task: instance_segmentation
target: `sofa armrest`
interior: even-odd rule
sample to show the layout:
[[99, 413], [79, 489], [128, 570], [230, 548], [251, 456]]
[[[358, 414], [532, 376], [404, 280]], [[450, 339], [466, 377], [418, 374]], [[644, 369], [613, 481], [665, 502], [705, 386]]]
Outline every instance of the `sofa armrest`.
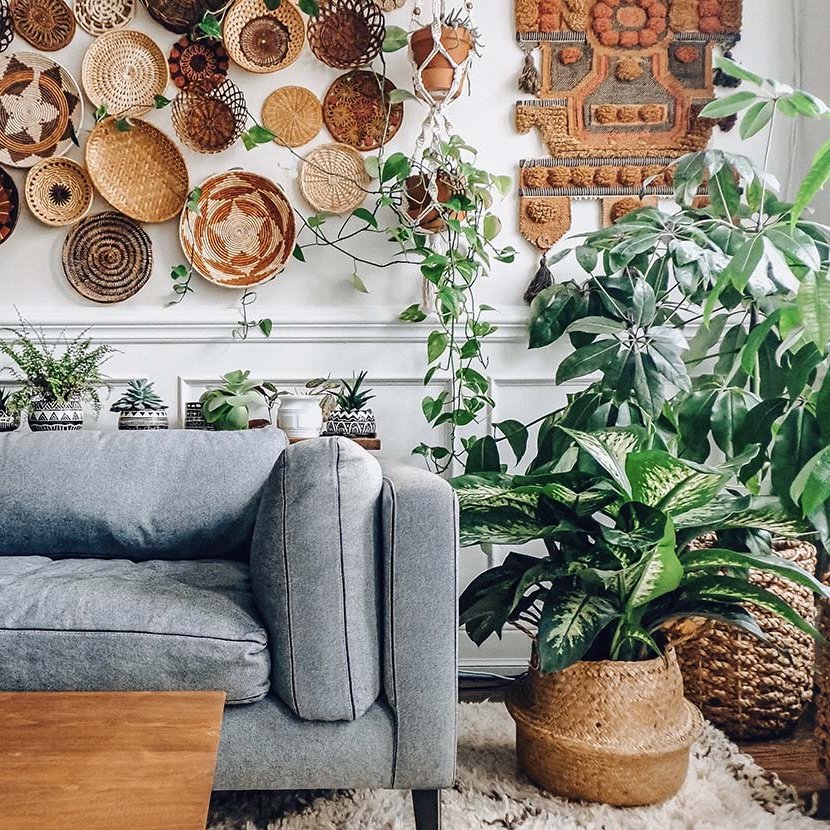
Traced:
[[395, 741], [392, 786], [400, 788], [430, 789], [451, 786], [454, 779], [456, 748], [457, 664], [457, 595], [458, 507], [454, 492], [444, 480], [425, 471], [397, 464], [383, 463], [382, 514], [384, 578], [384, 690], [395, 715]]

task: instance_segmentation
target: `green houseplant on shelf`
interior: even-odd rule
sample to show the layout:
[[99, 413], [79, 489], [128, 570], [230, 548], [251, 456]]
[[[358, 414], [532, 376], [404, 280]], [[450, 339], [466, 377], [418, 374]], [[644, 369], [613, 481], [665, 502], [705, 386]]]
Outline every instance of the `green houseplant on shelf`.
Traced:
[[236, 370], [221, 376], [224, 382], [222, 386], [205, 391], [200, 398], [202, 413], [207, 424], [220, 431], [241, 430], [249, 429], [252, 409], [265, 404], [259, 389], [261, 382], [250, 379], [250, 371]]
[[136, 379], [128, 382], [125, 392], [120, 399], [111, 406], [111, 411], [119, 413], [118, 426], [119, 430], [131, 431], [144, 430], [169, 429], [169, 425], [167, 411], [168, 407], [155, 391], [153, 383], [145, 379]]
[[362, 386], [369, 372], [363, 370], [350, 381], [344, 379], [340, 381], [340, 390], [332, 392], [336, 405], [326, 418], [324, 434], [354, 437], [373, 438], [378, 433], [374, 411], [366, 405], [373, 399], [372, 389]]
[[[461, 597], [461, 622], [478, 645], [510, 623], [534, 639], [530, 672], [513, 686], [508, 706], [517, 724], [517, 753], [528, 775], [548, 790], [567, 797], [629, 806], [661, 801], [676, 793], [685, 778], [689, 749], [703, 725], [699, 712], [684, 700], [681, 676], [671, 645], [669, 624], [684, 618], [715, 619], [764, 639], [750, 608], [765, 609], [815, 638], [817, 631], [780, 597], [749, 580], [749, 568], [772, 574], [827, 597], [830, 593], [812, 574], [754, 544], [757, 533], [797, 534], [801, 525], [773, 498], [734, 495], [734, 474], [759, 451], [757, 445], [718, 469], [689, 462], [659, 448], [655, 435], [639, 428], [587, 432], [558, 427], [576, 447], [571, 466], [548, 464], [527, 475], [513, 476], [498, 472], [472, 474], [453, 479], [461, 506], [461, 543], [523, 544], [541, 539], [545, 555], [509, 554], [503, 564], [478, 576]], [[712, 548], [699, 549], [694, 540], [711, 533], [718, 539]]]
[[108, 385], [101, 369], [114, 350], [106, 344], [95, 345], [84, 331], [70, 341], [62, 335], [54, 345], [48, 342], [44, 332], [21, 319], [19, 328], [7, 329], [12, 338], [0, 341], [0, 352], [14, 364], [4, 368], [20, 386], [10, 397], [9, 411], [18, 413], [26, 409], [31, 431], [57, 431], [81, 429], [84, 420], [83, 403], [90, 404], [97, 416], [101, 410], [100, 388]]

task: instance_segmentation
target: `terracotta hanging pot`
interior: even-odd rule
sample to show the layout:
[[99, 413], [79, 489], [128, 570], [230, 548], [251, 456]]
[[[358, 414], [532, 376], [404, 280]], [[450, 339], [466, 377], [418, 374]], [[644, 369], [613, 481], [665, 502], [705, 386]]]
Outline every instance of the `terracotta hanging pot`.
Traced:
[[[470, 30], [464, 27], [441, 26], [441, 44], [451, 58], [452, 62], [442, 53], [438, 52], [430, 58], [435, 46], [431, 26], [426, 26], [414, 32], [411, 37], [411, 48], [414, 61], [421, 75], [424, 86], [435, 100], [442, 100], [447, 96], [452, 88], [455, 67], [465, 61], [475, 46], [474, 36]], [[456, 95], [460, 93], [462, 82]]]
[[691, 747], [702, 731], [703, 719], [697, 708], [684, 699], [682, 678], [674, 652], [670, 650], [661, 658], [639, 662], [582, 661], [560, 672], [544, 675], [534, 668], [513, 685], [506, 705], [517, 726], [517, 753], [520, 766], [533, 781], [552, 793], [570, 799], [605, 803], [616, 806], [640, 806], [661, 802], [676, 794], [686, 778]]
[[[437, 233], [443, 231], [445, 227], [445, 223], [442, 213], [430, 192], [431, 177], [425, 173], [418, 173], [407, 178], [405, 182], [405, 189], [407, 200], [407, 213], [410, 218], [417, 222], [420, 228], [429, 233]], [[446, 203], [451, 199], [455, 190], [448, 176], [439, 173], [437, 181], [437, 203]], [[449, 217], [461, 220], [467, 215], [463, 212], [453, 212]]]

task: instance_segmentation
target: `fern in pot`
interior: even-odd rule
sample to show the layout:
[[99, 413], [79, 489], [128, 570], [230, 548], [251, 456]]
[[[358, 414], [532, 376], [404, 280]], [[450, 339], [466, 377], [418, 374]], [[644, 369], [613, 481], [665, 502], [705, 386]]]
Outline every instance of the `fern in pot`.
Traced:
[[169, 425], [167, 412], [168, 407], [155, 391], [153, 384], [146, 379], [137, 379], [128, 382], [127, 388], [123, 396], [111, 406], [111, 411], [119, 413], [118, 426], [119, 430], [130, 431], [168, 429]]
[[377, 433], [376, 419], [373, 410], [366, 405], [375, 397], [371, 389], [362, 387], [368, 372], [364, 370], [350, 381], [341, 380], [340, 389], [331, 393], [336, 401], [336, 406], [327, 418], [324, 431], [324, 435], [370, 438], [375, 437]]
[[[480, 575], [461, 595], [461, 622], [478, 645], [510, 623], [533, 638], [531, 669], [512, 688], [507, 705], [517, 724], [518, 761], [532, 779], [550, 791], [569, 798], [627, 806], [655, 803], [675, 795], [686, 776], [690, 748], [703, 726], [700, 712], [684, 698], [682, 679], [668, 631], [677, 619], [716, 619], [763, 639], [752, 609], [768, 610], [815, 638], [820, 634], [783, 599], [749, 580], [749, 569], [778, 576], [826, 597], [829, 591], [811, 573], [755, 544], [759, 535], [773, 533], [791, 537], [804, 528], [774, 499], [735, 494], [734, 473], [760, 451], [757, 445], [718, 469], [684, 461], [662, 448], [645, 430], [634, 428], [587, 432], [559, 427], [574, 445], [570, 463], [544, 466], [527, 475], [513, 476], [494, 471], [465, 475], [452, 480], [460, 501], [462, 543], [508, 545], [544, 542], [545, 555], [509, 554], [503, 564]], [[718, 538], [713, 548], [698, 549], [694, 541], [707, 533]]]

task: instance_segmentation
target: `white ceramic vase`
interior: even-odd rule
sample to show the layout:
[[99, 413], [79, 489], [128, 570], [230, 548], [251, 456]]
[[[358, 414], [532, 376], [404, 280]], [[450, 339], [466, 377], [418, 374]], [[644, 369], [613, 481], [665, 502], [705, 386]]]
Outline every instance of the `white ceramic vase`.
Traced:
[[278, 426], [285, 432], [289, 439], [303, 439], [319, 437], [323, 426], [323, 415], [321, 407], [321, 400], [320, 396], [298, 395], [281, 395], [278, 416]]

